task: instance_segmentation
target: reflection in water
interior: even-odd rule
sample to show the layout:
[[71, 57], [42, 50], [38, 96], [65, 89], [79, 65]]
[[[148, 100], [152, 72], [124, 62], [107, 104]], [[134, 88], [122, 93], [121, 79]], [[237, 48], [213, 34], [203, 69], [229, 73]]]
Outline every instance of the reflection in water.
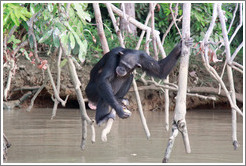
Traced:
[[[147, 140], [145, 133], [142, 126], [138, 112], [134, 111], [132, 115], [129, 119], [124, 120], [117, 118], [108, 137], [108, 142], [105, 143], [100, 140], [100, 134], [103, 128], [96, 126], [96, 144], [90, 142], [91, 131], [89, 126], [86, 148], [84, 151], [80, 151], [81, 129], [81, 122], [79, 110], [71, 109], [59, 109], [55, 119], [49, 120], [53, 109], [33, 109], [32, 113], [21, 110], [3, 110], [3, 128], [4, 132], [8, 137], [12, 145], [8, 152], [8, 159], [7, 163], [161, 163], [170, 133], [165, 131], [164, 124], [164, 112], [159, 111], [155, 112], [144, 111], [151, 136], [150, 140]], [[191, 147], [191, 154], [186, 154], [185, 151], [182, 138], [180, 133], [176, 139], [169, 163], [243, 163], [243, 118], [238, 116], [238, 140], [241, 146], [234, 152], [231, 137], [231, 116], [230, 111], [220, 110], [193, 110], [187, 112], [186, 120], [187, 122]], [[89, 116], [94, 118], [95, 111], [88, 111]], [[173, 117], [172, 111], [170, 117]]]

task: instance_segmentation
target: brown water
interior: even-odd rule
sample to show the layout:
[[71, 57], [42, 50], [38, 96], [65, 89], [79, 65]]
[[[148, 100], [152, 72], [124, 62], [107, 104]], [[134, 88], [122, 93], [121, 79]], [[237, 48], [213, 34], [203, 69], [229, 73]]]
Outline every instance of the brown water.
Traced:
[[[108, 137], [108, 142], [102, 142], [100, 139], [100, 134], [103, 128], [96, 126], [96, 143], [92, 144], [90, 141], [91, 132], [88, 126], [88, 138], [85, 151], [81, 151], [80, 147], [81, 133], [81, 122], [79, 110], [74, 109], [59, 109], [56, 118], [50, 121], [52, 110], [51, 109], [35, 109], [29, 113], [22, 110], [3, 110], [3, 128], [4, 132], [12, 143], [11, 147], [8, 151], [8, 159], [7, 163], [161, 163], [170, 133], [164, 130], [164, 112], [151, 112], [145, 111], [146, 120], [150, 130], [151, 135], [151, 139], [147, 141], [140, 119], [138, 112], [134, 111], [131, 118], [125, 120], [117, 119], [114, 123], [112, 130]], [[191, 147], [191, 154], [186, 154], [184, 148], [183, 141], [180, 133], [175, 142], [169, 163], [242, 163], [243, 162], [243, 118], [238, 116], [238, 140], [241, 146], [234, 152], [231, 137], [231, 115], [229, 110], [193, 110], [187, 112], [186, 120], [188, 124], [189, 135]], [[88, 111], [89, 117], [94, 117], [94, 111]], [[170, 117], [172, 119], [172, 111]]]

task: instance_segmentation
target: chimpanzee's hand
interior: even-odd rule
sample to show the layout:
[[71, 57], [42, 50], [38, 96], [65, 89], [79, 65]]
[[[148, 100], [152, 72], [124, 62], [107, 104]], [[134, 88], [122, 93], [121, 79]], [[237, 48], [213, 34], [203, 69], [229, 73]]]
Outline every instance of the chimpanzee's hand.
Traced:
[[187, 39], [183, 39], [185, 40], [185, 44], [187, 47], [191, 47], [193, 44], [193, 40], [194, 42], [193, 38], [189, 38]]

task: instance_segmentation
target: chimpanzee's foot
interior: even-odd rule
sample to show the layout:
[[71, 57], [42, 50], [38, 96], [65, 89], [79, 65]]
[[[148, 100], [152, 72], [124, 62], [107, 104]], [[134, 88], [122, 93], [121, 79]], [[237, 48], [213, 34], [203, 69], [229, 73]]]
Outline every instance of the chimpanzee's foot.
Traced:
[[123, 119], [127, 118], [131, 116], [131, 113], [124, 105], [123, 108], [121, 112], [117, 112], [118, 116]]
[[123, 111], [131, 116], [131, 114], [132, 114], [130, 110], [128, 110], [128, 108], [123, 106]]
[[100, 126], [104, 123], [108, 121], [109, 118], [110, 120], [110, 118], [114, 120], [116, 115], [115, 111], [113, 110], [105, 116], [104, 117], [103, 119], [97, 120], [96, 121], [98, 126]]
[[90, 109], [95, 110], [96, 110], [97, 107], [96, 104], [90, 101], [88, 101], [88, 105]]
[[121, 101], [122, 105], [125, 106], [129, 106], [129, 100], [125, 98], [124, 97]]

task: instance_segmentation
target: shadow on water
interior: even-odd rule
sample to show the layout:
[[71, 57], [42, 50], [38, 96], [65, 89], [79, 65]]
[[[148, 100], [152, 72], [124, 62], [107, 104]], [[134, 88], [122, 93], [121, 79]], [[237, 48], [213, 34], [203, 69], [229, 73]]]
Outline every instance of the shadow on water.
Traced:
[[[9, 139], [12, 145], [8, 152], [8, 159], [7, 163], [161, 163], [170, 133], [165, 131], [164, 124], [164, 112], [159, 111], [155, 112], [144, 111], [151, 135], [150, 141], [147, 139], [142, 126], [138, 112], [134, 111], [131, 118], [124, 120], [117, 118], [108, 137], [108, 142], [105, 143], [100, 140], [100, 134], [103, 128], [96, 126], [96, 143], [92, 144], [90, 141], [91, 132], [89, 126], [86, 148], [83, 152], [80, 148], [81, 132], [81, 122], [79, 109], [59, 109], [55, 119], [49, 120], [53, 109], [33, 109], [32, 113], [24, 110], [3, 110], [3, 130]], [[169, 163], [243, 163], [243, 118], [238, 116], [238, 140], [241, 146], [234, 152], [231, 137], [231, 115], [229, 110], [192, 110], [187, 112], [186, 119], [188, 127], [191, 149], [191, 154], [186, 154], [184, 148], [183, 142], [180, 133], [175, 142]], [[89, 116], [94, 118], [95, 111], [88, 111]], [[170, 112], [170, 121], [173, 116], [173, 112]]]

